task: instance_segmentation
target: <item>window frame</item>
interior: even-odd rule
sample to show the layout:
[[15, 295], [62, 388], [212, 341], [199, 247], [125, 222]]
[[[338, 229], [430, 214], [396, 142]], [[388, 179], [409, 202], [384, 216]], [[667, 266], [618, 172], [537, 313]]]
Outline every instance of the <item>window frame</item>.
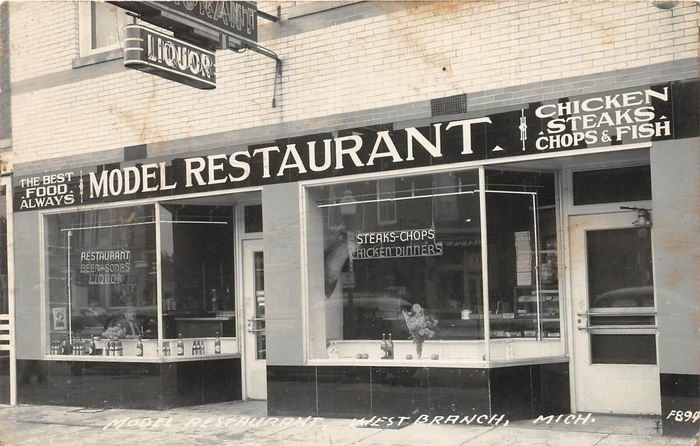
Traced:
[[[480, 361], [465, 359], [447, 359], [447, 364], [479, 365], [501, 363], [531, 363], [528, 361], [558, 361], [568, 357], [568, 342], [566, 313], [566, 282], [560, 278], [558, 285], [559, 295], [559, 323], [560, 337], [510, 338], [491, 338], [489, 318], [484, 318], [484, 338], [477, 340], [439, 340], [426, 342], [439, 343], [443, 352], [447, 353], [459, 351], [467, 346], [477, 347], [483, 345], [483, 356]], [[302, 348], [305, 364], [312, 365], [336, 364], [341, 365], [358, 365], [358, 360], [348, 359], [336, 360], [328, 358], [311, 357], [312, 348], [309, 285], [312, 272], [308, 267], [308, 245], [311, 237], [306, 216], [311, 206], [316, 206], [308, 190], [321, 186], [340, 187], [346, 183], [362, 181], [376, 181], [393, 179], [398, 175], [402, 176], [427, 175], [445, 173], [449, 169], [437, 168], [418, 168], [405, 172], [381, 172], [334, 178], [302, 181], [298, 183], [301, 212], [300, 226], [301, 256], [301, 265], [307, 265], [302, 274], [302, 326], [304, 337]], [[555, 182], [555, 207], [558, 254], [557, 265], [562, 270], [565, 254], [565, 237], [561, 218], [565, 203], [562, 197], [566, 194], [563, 189], [564, 177], [561, 170], [521, 168], [496, 164], [477, 164], [465, 163], [457, 167], [452, 165], [450, 170], [478, 170], [479, 186], [478, 191], [482, 205], [480, 216], [482, 228], [482, 276], [487, 278], [482, 284], [482, 297], [485, 312], [489, 312], [488, 275], [488, 262], [486, 238], [488, 233], [485, 228], [488, 220], [485, 210], [486, 183], [485, 178], [486, 170], [496, 168], [502, 170], [527, 171], [553, 174]], [[520, 355], [510, 359], [503, 360], [492, 356], [500, 354], [510, 342], [535, 346], [538, 353], [533, 357]], [[377, 340], [345, 340], [364, 348], [368, 344], [377, 345]], [[412, 365], [415, 361], [405, 363], [398, 355], [390, 365]], [[364, 360], [359, 363], [373, 365], [375, 362]], [[439, 367], [441, 362], [430, 362]], [[523, 350], [532, 350], [525, 345]], [[395, 341], [399, 343], [412, 341]], [[379, 360], [382, 365], [387, 363]]]
[[[116, 58], [122, 58], [121, 51], [123, 43], [119, 41], [111, 45], [95, 48], [92, 47], [93, 32], [93, 17], [92, 13], [94, 1], [82, 1], [78, 3], [79, 42], [79, 55], [81, 58], [93, 56], [100, 54], [111, 53], [115, 53], [120, 54]], [[110, 4], [113, 7], [119, 11], [123, 11], [122, 9]]]
[[[248, 193], [262, 193], [262, 186], [253, 186], [236, 190], [218, 191], [180, 195], [176, 197], [166, 196], [147, 199], [125, 200], [109, 203], [101, 203], [40, 210], [36, 214], [39, 231], [39, 247], [40, 315], [40, 352], [42, 360], [57, 360], [103, 362], [141, 362], [150, 363], [173, 362], [181, 360], [173, 349], [170, 356], [158, 355], [146, 355], [142, 357], [128, 356], [98, 356], [78, 355], [70, 356], [50, 354], [49, 330], [51, 313], [49, 305], [49, 292], [46, 279], [47, 275], [48, 256], [45, 248], [46, 240], [46, 217], [63, 213], [96, 211], [118, 207], [141, 206], [154, 206], [156, 214], [154, 223], [156, 227], [156, 252], [160, 254], [160, 205], [173, 201], [212, 197], [224, 195], [233, 195], [244, 198]], [[239, 311], [243, 310], [240, 302], [242, 294], [238, 287], [234, 285], [236, 310], [235, 337], [221, 337], [222, 348], [233, 349], [233, 352], [223, 352], [217, 355], [207, 349], [207, 354], [197, 357], [203, 360], [232, 357], [239, 358], [243, 355], [240, 343], [245, 337], [242, 331]], [[235, 265], [240, 265], [240, 242], [247, 237], [242, 234], [241, 205], [261, 204], [261, 199], [236, 198], [237, 205], [234, 210], [234, 223], [236, 227], [234, 235], [234, 273], [239, 274]], [[161, 281], [162, 274], [160, 265], [157, 265], [157, 307], [161, 316], [162, 308]], [[164, 338], [162, 334], [162, 317], [159, 318], [157, 343], [174, 340]], [[192, 360], [193, 356], [187, 353], [193, 338], [182, 338], [185, 342], [185, 360]], [[249, 238], [260, 238], [260, 232], [255, 234]], [[159, 264], [161, 256], [157, 254], [156, 259]]]

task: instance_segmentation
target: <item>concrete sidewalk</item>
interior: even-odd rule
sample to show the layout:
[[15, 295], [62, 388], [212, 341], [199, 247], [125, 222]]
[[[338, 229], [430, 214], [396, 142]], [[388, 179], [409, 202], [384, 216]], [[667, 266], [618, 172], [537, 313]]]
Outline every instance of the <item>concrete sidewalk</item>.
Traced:
[[223, 444], [252, 445], [330, 445], [334, 446], [355, 445], [437, 445], [441, 446], [474, 445], [496, 446], [511, 445], [612, 446], [656, 445], [661, 446], [698, 446], [698, 439], [684, 439], [661, 436], [655, 428], [655, 419], [648, 418], [594, 415], [595, 422], [582, 425], [548, 424], [534, 424], [530, 421], [520, 421], [498, 426], [408, 424], [399, 429], [385, 429], [360, 427], [357, 420], [339, 419], [266, 417], [265, 401], [250, 401], [183, 408], [166, 411], [125, 410], [119, 409], [97, 410], [55, 406], [21, 406], [0, 408], [0, 445], [96, 445], [105, 446], [114, 444], [171, 445]]

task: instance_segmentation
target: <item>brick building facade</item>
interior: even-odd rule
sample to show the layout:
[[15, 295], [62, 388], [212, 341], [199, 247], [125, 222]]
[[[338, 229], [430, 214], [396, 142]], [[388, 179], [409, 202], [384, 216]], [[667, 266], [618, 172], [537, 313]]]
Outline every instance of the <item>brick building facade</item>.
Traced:
[[[546, 105], [597, 98], [609, 108], [618, 108], [613, 95], [629, 93], [630, 104], [651, 88], [668, 103], [673, 134], [625, 139], [610, 144], [528, 150], [503, 159], [458, 160], [446, 167], [430, 162], [393, 173], [355, 170], [343, 181], [326, 177], [243, 185], [175, 197], [139, 195], [137, 206], [154, 206], [156, 246], [163, 244], [162, 216], [183, 197], [187, 206], [231, 207], [236, 234], [232, 260], [234, 329], [224, 341], [225, 360], [171, 363], [159, 349], [168, 332], [167, 312], [173, 311], [173, 321], [205, 314], [180, 314], [184, 304], [170, 305], [161, 256], [153, 273], [160, 285], [135, 294], [136, 307], [152, 307], [160, 322], [147, 374], [160, 380], [150, 403], [139, 401], [128, 388], [97, 397], [83, 395], [80, 404], [164, 407], [207, 400], [168, 391], [173, 382], [181, 389], [185, 375], [197, 382], [203, 396], [223, 388], [229, 398], [257, 397], [249, 359], [262, 345], [255, 339], [256, 319], [266, 318], [264, 349], [267, 362], [265, 386], [270, 414], [356, 415], [430, 413], [437, 416], [452, 407], [445, 393], [458, 395], [457, 413], [506, 413], [515, 419], [558, 411], [640, 413], [661, 416], [667, 434], [692, 433], [693, 426], [671, 416], [669, 410], [700, 410], [696, 272], [700, 262], [697, 250], [700, 206], [697, 93], [700, 7], [694, 1], [681, 1], [669, 9], [648, 1], [258, 2], [257, 9], [281, 17], [279, 23], [258, 19], [259, 43], [283, 60], [279, 77], [273, 60], [254, 52], [217, 51], [217, 89], [199, 90], [124, 67], [120, 39], [104, 51], [83, 46], [90, 33], [88, 2], [6, 2], [0, 30], [7, 37], [0, 80], [8, 86], [0, 100], [11, 124], [1, 154], [14, 188], [15, 349], [18, 367], [17, 402], [64, 402], [70, 392], [37, 389], [45, 381], [60, 383], [78, 367], [89, 386], [100, 386], [94, 359], [62, 363], [50, 346], [61, 341], [53, 310], [63, 298], [54, 297], [50, 243], [54, 209], [19, 209], [17, 201], [28, 193], [20, 181], [54, 172], [100, 171], [284, 144], [307, 135], [364, 135], [489, 116], [494, 117]], [[318, 231], [341, 227], [353, 233], [417, 229], [399, 205], [381, 208], [383, 181], [391, 181], [389, 203], [394, 203], [406, 175], [435, 176], [431, 183], [432, 229], [440, 219], [439, 191], [462, 169], [476, 169], [481, 200], [480, 256], [483, 266], [472, 288], [466, 272], [441, 291], [430, 272], [419, 285], [395, 272], [362, 284], [344, 258], [342, 283], [320, 300], [323, 316], [316, 317], [317, 268], [329, 268], [329, 234], [315, 240]], [[597, 304], [578, 294], [595, 285], [574, 269], [579, 262], [593, 261], [591, 239], [576, 232], [577, 223], [592, 231], [624, 227], [644, 231], [644, 224], [627, 224], [651, 211], [653, 216], [653, 275], [616, 286], [618, 291], [651, 287], [653, 302]], [[333, 330], [331, 321], [346, 326], [373, 318], [370, 327], [394, 330], [401, 354], [411, 346], [389, 319], [356, 307], [362, 299], [386, 299], [388, 287], [405, 303], [419, 302], [452, 327], [470, 326], [469, 313], [489, 315], [476, 335], [441, 333], [425, 346], [437, 359], [422, 363], [357, 362], [356, 355], [379, 349], [376, 334], [364, 337], [349, 329]], [[535, 204], [535, 227], [501, 229], [485, 189], [498, 188], [497, 172], [535, 172], [553, 176], [552, 191], [552, 246], [538, 246], [539, 220], [548, 221]], [[507, 291], [493, 288], [508, 274], [488, 262], [494, 231], [531, 234], [535, 257], [532, 280], [518, 276]], [[56, 288], [68, 287], [68, 319], [74, 310], [100, 318], [121, 306], [104, 303], [104, 293], [69, 277]], [[582, 194], [595, 194], [602, 181], [626, 191], [650, 183], [650, 192], [577, 203], [580, 171], [592, 174]], [[538, 251], [554, 251], [556, 313], [543, 314], [546, 291]], [[249, 251], [264, 254], [265, 291], [247, 282]], [[348, 191], [359, 207], [363, 225], [351, 231], [340, 197]], [[403, 266], [443, 274], [465, 265], [426, 257], [425, 264]], [[651, 349], [650, 358], [611, 359], [620, 353], [602, 340], [634, 349]], [[111, 374], [138, 374], [143, 361], [110, 360]], [[262, 205], [262, 230], [245, 231], [247, 207]], [[606, 379], [621, 392], [607, 399], [585, 396]], [[534, 314], [534, 328], [515, 328], [500, 320]], [[363, 219], [373, 217], [362, 197], [388, 213], [374, 228]], [[206, 299], [223, 300], [224, 278], [212, 299], [209, 280], [197, 276]], [[647, 401], [629, 405], [633, 386], [649, 388]], [[212, 332], [194, 330], [190, 338], [214, 345]], [[588, 366], [595, 350], [612, 374]], [[107, 208], [93, 204], [68, 211], [95, 215]], [[249, 284], [267, 298], [246, 303]], [[342, 404], [351, 389], [368, 398]], [[637, 376], [624, 363], [649, 368], [647, 375]], [[325, 302], [344, 301], [340, 317]], [[457, 289], [456, 305], [438, 303]], [[469, 242], [452, 229], [444, 232], [466, 246]], [[514, 275], [524, 254], [515, 251], [512, 258]], [[222, 384], [217, 377], [231, 368], [233, 378]], [[557, 329], [545, 330], [546, 318], [557, 319]], [[618, 115], [616, 125], [632, 124], [631, 118]], [[131, 205], [125, 195], [109, 207]], [[246, 312], [264, 302], [263, 315]], [[396, 388], [419, 397], [394, 396]], [[532, 295], [538, 309], [524, 308]], [[610, 220], [593, 221], [591, 216], [603, 214]], [[625, 169], [642, 168], [629, 178]], [[620, 205], [642, 210], [620, 211]]]

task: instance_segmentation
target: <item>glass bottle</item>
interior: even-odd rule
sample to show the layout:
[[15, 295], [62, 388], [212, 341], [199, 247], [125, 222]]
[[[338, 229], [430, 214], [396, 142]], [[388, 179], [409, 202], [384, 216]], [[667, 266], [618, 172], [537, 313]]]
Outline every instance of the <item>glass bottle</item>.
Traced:
[[136, 346], [136, 356], [141, 357], [143, 356], [143, 348], [142, 337], [140, 336], [139, 335], [138, 340]]
[[181, 333], [179, 333], [179, 337], [177, 343], [177, 355], [180, 356], [184, 356], [184, 342], [183, 342]]
[[93, 336], [91, 336], [89, 341], [88, 344], [88, 355], [95, 355], [96, 349], [95, 337]]
[[505, 343], [506, 345], [505, 349], [506, 351], [506, 360], [510, 360], [514, 358], [514, 354], [512, 342], [512, 339], [506, 339]]
[[218, 332], [216, 332], [216, 337], [214, 343], [214, 353], [216, 354], [220, 354], [221, 352], [221, 343]]

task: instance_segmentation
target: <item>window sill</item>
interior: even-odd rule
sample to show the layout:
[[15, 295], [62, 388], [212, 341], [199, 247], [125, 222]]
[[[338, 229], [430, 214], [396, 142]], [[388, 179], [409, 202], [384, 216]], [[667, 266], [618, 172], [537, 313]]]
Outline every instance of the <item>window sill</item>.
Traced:
[[11, 148], [12, 146], [12, 142], [11, 138], [3, 138], [5, 139], [0, 139], [0, 150], [6, 150]]
[[569, 362], [569, 357], [562, 355], [554, 356], [519, 358], [508, 360], [495, 360], [493, 359], [489, 362], [481, 361], [474, 359], [438, 359], [434, 360], [425, 358], [409, 360], [399, 358], [386, 360], [378, 359], [359, 359], [349, 358], [327, 359], [312, 359], [307, 362], [308, 366], [350, 366], [355, 367], [359, 366], [380, 367], [424, 367], [447, 368], [479, 368], [484, 369], [514, 366], [546, 364], [565, 362]]
[[179, 356], [144, 356], [140, 357], [136, 356], [113, 356], [91, 355], [45, 355], [44, 360], [83, 362], [122, 362], [145, 363], [162, 363], [183, 362], [204, 361], [239, 358], [242, 356], [238, 353], [223, 353], [221, 354], [191, 355]]
[[90, 55], [77, 58], [73, 60], [72, 65], [74, 69], [119, 59], [123, 58], [123, 53], [121, 48], [115, 49]]

